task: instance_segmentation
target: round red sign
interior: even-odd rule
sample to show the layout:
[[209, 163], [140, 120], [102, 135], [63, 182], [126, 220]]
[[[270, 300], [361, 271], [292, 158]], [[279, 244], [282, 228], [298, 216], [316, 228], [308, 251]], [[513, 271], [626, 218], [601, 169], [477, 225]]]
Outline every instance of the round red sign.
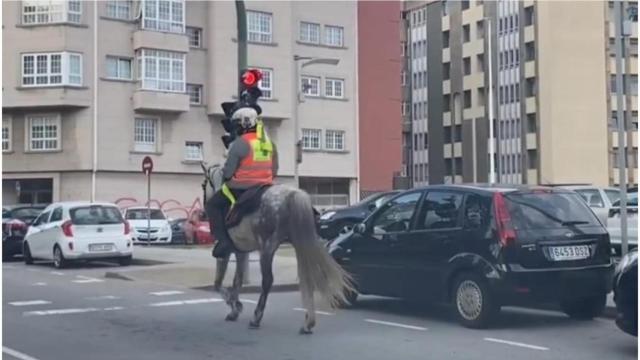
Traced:
[[153, 170], [153, 162], [151, 158], [152, 157], [147, 156], [143, 159], [142, 164], [142, 170], [144, 174], [150, 174]]

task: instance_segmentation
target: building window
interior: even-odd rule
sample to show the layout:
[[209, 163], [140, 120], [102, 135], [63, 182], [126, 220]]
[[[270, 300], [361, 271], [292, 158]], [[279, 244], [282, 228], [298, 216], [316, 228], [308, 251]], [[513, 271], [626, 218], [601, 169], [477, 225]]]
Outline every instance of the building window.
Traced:
[[321, 149], [321, 129], [302, 129], [302, 148], [305, 150], [317, 150]]
[[262, 78], [258, 83], [258, 87], [262, 92], [262, 99], [273, 99], [273, 69], [259, 68], [259, 69], [262, 74]]
[[536, 79], [534, 78], [529, 78], [527, 79], [526, 80], [526, 97], [529, 97], [536, 96], [537, 92], [537, 88]]
[[26, 1], [22, 1], [22, 21], [24, 25], [45, 24], [67, 22], [80, 23], [82, 10], [82, 6], [81, 1], [77, 0], [32, 0]]
[[447, 94], [443, 96], [443, 112], [447, 112], [451, 111], [451, 98], [450, 94]]
[[202, 29], [197, 27], [188, 27], [190, 26], [186, 27], [186, 33], [188, 37], [190, 47], [199, 48], [203, 47], [202, 46]]
[[401, 44], [401, 56], [406, 57], [408, 53], [408, 45], [406, 41], [402, 41]]
[[132, 61], [130, 58], [126, 58], [111, 56], [106, 56], [107, 74], [107, 78], [130, 80], [132, 79]]
[[201, 142], [189, 142], [189, 141], [185, 143], [185, 160], [188, 161], [202, 161], [203, 159], [203, 143]]
[[131, 19], [131, 10], [133, 1], [129, 0], [119, 0], [115, 1], [107, 1], [106, 8], [107, 6], [107, 16], [112, 18], [123, 19], [127, 20]]
[[134, 150], [140, 152], [156, 152], [157, 150], [156, 142], [157, 136], [157, 128], [158, 120], [155, 118], [135, 118], [134, 141]]
[[309, 96], [320, 96], [320, 77], [305, 76], [301, 76], [301, 90], [304, 95]]
[[58, 85], [77, 86], [82, 85], [82, 55], [80, 54], [65, 52], [58, 53], [22, 54], [22, 85], [28, 87], [54, 86]]
[[10, 152], [12, 149], [12, 120], [9, 118], [3, 118], [2, 125], [2, 151], [5, 152]]
[[451, 66], [449, 62], [443, 64], [443, 80], [449, 80], [450, 78]]
[[469, 42], [471, 37], [470, 32], [470, 25], [468, 24], [463, 26], [463, 42], [465, 43]]
[[248, 40], [252, 42], [267, 43], [273, 42], [272, 37], [272, 14], [263, 12], [253, 11], [247, 11]]
[[60, 138], [61, 134], [60, 127], [61, 126], [60, 117], [58, 114], [51, 114], [47, 115], [27, 115], [28, 133], [28, 151], [55, 151], [60, 149]]
[[449, 0], [442, 0], [442, 16], [448, 16], [450, 13], [450, 8]]
[[443, 49], [449, 48], [449, 42], [450, 44], [449, 38], [450, 40], [449, 31], [444, 31], [443, 34]]
[[527, 119], [527, 133], [536, 133], [537, 131], [536, 118], [536, 114], [534, 113], [530, 113], [526, 115]]
[[325, 32], [325, 44], [329, 46], [342, 47], [344, 42], [344, 27], [326, 25], [324, 30]]
[[483, 39], [484, 37], [484, 21], [482, 20], [476, 22], [476, 30], [477, 28], [476, 34], [476, 38], [479, 39]]
[[327, 78], [325, 81], [325, 96], [332, 98], [344, 98], [344, 93], [343, 91], [344, 87], [344, 79], [333, 79]]
[[472, 97], [471, 90], [465, 90], [463, 94], [464, 99], [463, 100], [464, 104], [463, 105], [465, 109], [468, 108], [472, 107]]
[[300, 33], [299, 39], [301, 42], [308, 43], [319, 44], [320, 40], [320, 24], [307, 22], [300, 22]]
[[484, 54], [480, 54], [476, 56], [477, 60], [477, 71], [480, 72], [484, 72]]
[[485, 100], [486, 102], [485, 95], [485, 90], [483, 86], [482, 88], [478, 88], [478, 96], [477, 98], [478, 106], [485, 106]]
[[184, 15], [185, 11], [185, 5], [183, 0], [143, 0], [142, 24], [144, 29], [167, 32], [184, 33], [185, 29]]
[[336, 130], [325, 130], [325, 149], [331, 151], [341, 151], [345, 150], [345, 146], [344, 142], [345, 132]]
[[471, 58], [469, 57], [467, 57], [463, 59], [463, 63], [464, 75], [470, 75], [471, 73]]
[[527, 151], [528, 165], [528, 169], [537, 169], [538, 158], [538, 154], [536, 149], [532, 149]]
[[142, 49], [137, 51], [138, 67], [138, 77], [141, 82], [141, 89], [150, 90], [185, 93], [185, 53], [146, 49]]
[[525, 26], [529, 26], [534, 24], [535, 18], [534, 7], [533, 5], [528, 7], [527, 6], [524, 10], [525, 20]]
[[462, 10], [464, 10], [469, 9], [470, 5], [470, 1], [468, 0], [462, 0], [461, 3]]
[[202, 85], [194, 84], [187, 84], [186, 86], [187, 92], [189, 96], [190, 102], [190, 104], [195, 105], [201, 105], [202, 103], [202, 91], [203, 87]]

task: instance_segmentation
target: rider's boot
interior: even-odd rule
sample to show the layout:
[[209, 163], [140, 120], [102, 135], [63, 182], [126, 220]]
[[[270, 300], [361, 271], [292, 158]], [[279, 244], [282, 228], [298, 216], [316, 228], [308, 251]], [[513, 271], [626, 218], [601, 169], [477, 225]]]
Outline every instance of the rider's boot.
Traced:
[[216, 240], [216, 244], [212, 252], [213, 257], [219, 258], [219, 259], [228, 257], [233, 250], [232, 242], [224, 225], [220, 226], [219, 223], [213, 230], [214, 236]]

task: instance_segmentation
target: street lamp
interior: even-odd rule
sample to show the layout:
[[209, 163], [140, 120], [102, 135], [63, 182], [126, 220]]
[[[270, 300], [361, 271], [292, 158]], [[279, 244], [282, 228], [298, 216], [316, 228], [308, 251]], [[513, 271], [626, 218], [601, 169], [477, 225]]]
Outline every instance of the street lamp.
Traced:
[[294, 181], [297, 187], [299, 187], [299, 162], [301, 162], [301, 144], [301, 138], [299, 126], [299, 105], [301, 102], [301, 98], [300, 73], [301, 69], [308, 66], [318, 64], [331, 65], [336, 66], [340, 60], [333, 58], [324, 58], [293, 55], [294, 64], [293, 69], [293, 91], [292, 114], [294, 125], [294, 134], [295, 138], [294, 145]]

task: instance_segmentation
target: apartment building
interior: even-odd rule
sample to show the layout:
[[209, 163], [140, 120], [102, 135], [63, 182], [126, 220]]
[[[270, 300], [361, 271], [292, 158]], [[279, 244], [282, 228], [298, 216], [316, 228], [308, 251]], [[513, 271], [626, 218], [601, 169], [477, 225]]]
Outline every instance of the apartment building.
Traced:
[[[544, 184], [573, 183], [613, 184], [617, 182], [615, 150], [617, 143], [611, 133], [611, 115], [616, 109], [608, 79], [614, 69], [614, 57], [609, 57], [613, 31], [608, 2], [507, 0], [491, 1], [440, 1], [406, 1], [402, 16], [406, 26], [401, 40], [405, 56], [403, 72], [403, 159], [405, 173], [415, 185], [434, 183], [488, 182], [490, 170], [490, 117], [493, 112], [495, 178], [498, 182]], [[628, 134], [629, 182], [637, 184], [637, 22], [628, 41], [626, 77], [630, 85], [626, 103], [632, 111], [627, 122]], [[493, 111], [490, 111], [490, 84], [493, 89]]]
[[[231, 100], [237, 92], [237, 44], [235, 7], [233, 2], [219, 1], [148, 0], [136, 1], [3, 1], [3, 204], [30, 202], [45, 203], [52, 201], [92, 199], [129, 203], [146, 201], [146, 180], [141, 171], [141, 160], [150, 155], [155, 162], [151, 197], [160, 203], [188, 206], [202, 198], [200, 160], [218, 164], [223, 161], [223, 153], [220, 103]], [[256, 2], [247, 2], [248, 52], [249, 66], [262, 69], [264, 76], [261, 82], [263, 117], [270, 135], [279, 148], [280, 166], [278, 182], [293, 183], [295, 136], [292, 117], [294, 106], [298, 106], [303, 150], [299, 186], [311, 193], [317, 206], [345, 205], [357, 199], [357, 59], [357, 11], [355, 2]], [[303, 67], [298, 81], [294, 79], [294, 56], [337, 59], [338, 65], [318, 64]], [[299, 105], [293, 100], [298, 85], [303, 93]]]

